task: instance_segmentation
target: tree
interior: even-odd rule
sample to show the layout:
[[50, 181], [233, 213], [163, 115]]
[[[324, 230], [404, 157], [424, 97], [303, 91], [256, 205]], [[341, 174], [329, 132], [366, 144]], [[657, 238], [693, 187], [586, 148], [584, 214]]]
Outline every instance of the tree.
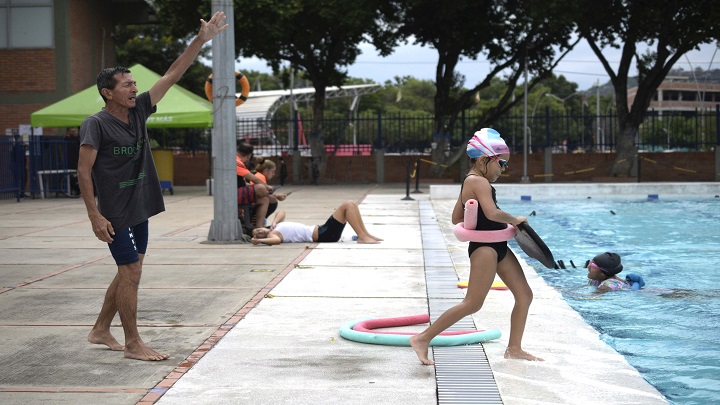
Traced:
[[[187, 47], [187, 39], [173, 36], [167, 26], [159, 24], [157, 25], [146, 25], [116, 26], [115, 32], [116, 52], [118, 64], [128, 67], [138, 63], [159, 74], [163, 75], [171, 65]], [[213, 70], [196, 59], [177, 84], [200, 96], [205, 97], [204, 87], [206, 79]], [[200, 57], [206, 56], [209, 48], [206, 48], [200, 53]]]
[[[391, 26], [400, 24], [396, 34], [402, 38], [413, 38], [416, 43], [429, 46], [438, 51], [438, 61], [436, 71], [436, 93], [434, 97], [434, 140], [438, 146], [433, 153], [433, 161], [451, 165], [465, 150], [459, 150], [447, 157], [443, 153], [449, 146], [449, 138], [461, 111], [472, 107], [477, 93], [492, 85], [495, 78], [503, 76], [507, 86], [493, 107], [486, 110], [484, 115], [478, 121], [476, 127], [491, 126], [492, 122], [523, 100], [520, 92], [516, 91], [526, 63], [533, 80], [529, 87], [533, 87], [549, 75], [552, 69], [562, 57], [556, 59], [556, 48], [561, 53], [569, 51], [574, 45], [569, 42], [574, 27], [571, 19], [574, 2], [567, 0], [540, 1], [536, 0], [451, 0], [440, 3], [432, 0], [406, 0], [397, 2], [397, 7], [403, 11], [396, 16], [385, 16]], [[489, 72], [483, 81], [464, 88], [464, 79], [454, 71], [461, 58], [476, 60], [482, 54], [491, 64]], [[433, 166], [435, 175], [442, 173], [442, 166]]]
[[[684, 1], [676, 0], [610, 0], [606, 2], [584, 0], [577, 18], [578, 32], [588, 43], [610, 77], [615, 93], [616, 106], [620, 130], [616, 146], [616, 159], [610, 171], [611, 176], [631, 176], [637, 172], [637, 150], [635, 138], [642, 123], [652, 98], [674, 64], [686, 53], [703, 44], [718, 40], [720, 36], [720, 14], [716, 2], [711, 0]], [[628, 76], [633, 61], [638, 69], [638, 88], [633, 104], [628, 106], [627, 98]], [[621, 55], [616, 71], [612, 66], [614, 62], [607, 59], [602, 50], [608, 47], [620, 49]], [[643, 45], [648, 45], [648, 50], [644, 54], [639, 53]]]
[[[329, 86], [341, 86], [348, 76], [344, 67], [353, 63], [360, 52], [359, 44], [371, 36], [376, 39], [377, 46], [385, 52], [389, 51], [381, 41], [383, 37], [377, 16], [386, 5], [387, 1], [377, 0], [356, 1], [348, 0], [234, 0], [236, 55], [254, 56], [266, 60], [276, 72], [286, 61], [293, 68], [302, 70], [315, 88], [313, 112], [313, 122], [310, 139], [312, 156], [319, 159], [321, 175], [324, 171], [326, 160], [323, 123], [325, 104], [325, 88]], [[197, 15], [210, 15], [210, 0], [154, 0], [160, 18], [170, 24], [176, 32], [186, 33], [197, 30]]]

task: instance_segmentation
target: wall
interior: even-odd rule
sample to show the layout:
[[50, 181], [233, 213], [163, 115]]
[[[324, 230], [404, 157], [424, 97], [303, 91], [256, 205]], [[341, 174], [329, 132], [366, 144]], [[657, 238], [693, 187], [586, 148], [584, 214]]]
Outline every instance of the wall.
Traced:
[[[29, 124], [31, 113], [63, 99], [94, 84], [101, 65], [111, 66], [115, 65], [114, 44], [111, 36], [113, 28], [111, 12], [106, 3], [93, 0], [69, 0], [62, 2], [56, 1], [54, 5], [55, 19], [55, 44], [53, 48], [28, 49], [0, 49], [0, 120], [0, 134], [4, 134], [6, 128], [17, 129], [20, 124]], [[55, 128], [44, 128], [44, 134], [58, 134]]]
[[[615, 153], [553, 154], [553, 176], [547, 176], [544, 172], [544, 156], [540, 153], [529, 154], [527, 173], [531, 183], [545, 182], [549, 178], [551, 182], [561, 183], [584, 182], [603, 182], [638, 181], [637, 178], [624, 179], [608, 177], [609, 170], [615, 158]], [[639, 182], [659, 182], [663, 181], [684, 182], [692, 182], [715, 181], [714, 165], [715, 161], [715, 152], [680, 152], [676, 153], [641, 153], [640, 172]], [[376, 156], [329, 157], [325, 175], [320, 184], [363, 184], [376, 183]], [[204, 185], [210, 171], [210, 161], [207, 154], [191, 155], [176, 155], [174, 179], [176, 185]], [[405, 183], [407, 178], [406, 169], [407, 162], [411, 163], [411, 172], [415, 171], [415, 164], [419, 156], [386, 156], [384, 164], [385, 168], [384, 183]], [[459, 183], [466, 172], [458, 163], [448, 168], [442, 179], [429, 179], [430, 164], [422, 160], [418, 164], [421, 183]], [[519, 183], [524, 175], [522, 154], [512, 158], [508, 169], [501, 178], [500, 182]], [[310, 183], [308, 158], [301, 158], [303, 171], [301, 183]], [[284, 158], [288, 172], [287, 183], [292, 181], [292, 157]], [[276, 177], [270, 182], [277, 185], [280, 181], [280, 159], [273, 158], [278, 167]], [[413, 177], [410, 182], [413, 187], [417, 178]], [[429, 161], [430, 156], [423, 156], [419, 158]]]
[[180, 186], [205, 185], [206, 179], [210, 178], [210, 158], [208, 153], [197, 153], [193, 155], [187, 154], [176, 154], [174, 161], [174, 169], [173, 174], [174, 186]]

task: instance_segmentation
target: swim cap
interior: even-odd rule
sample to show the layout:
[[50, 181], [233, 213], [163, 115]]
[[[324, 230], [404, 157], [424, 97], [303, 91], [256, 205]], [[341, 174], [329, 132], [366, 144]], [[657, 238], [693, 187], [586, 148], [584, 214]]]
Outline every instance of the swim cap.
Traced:
[[618, 274], [623, 270], [623, 266], [621, 263], [621, 259], [619, 255], [615, 253], [609, 252], [604, 252], [606, 253], [599, 254], [594, 257], [592, 261], [599, 267], [602, 272], [608, 276], [612, 276]]
[[466, 152], [470, 158], [478, 158], [484, 155], [491, 157], [509, 153], [509, 149], [504, 141], [496, 130], [489, 128], [482, 128], [481, 130], [477, 131], [469, 141], [467, 147]]

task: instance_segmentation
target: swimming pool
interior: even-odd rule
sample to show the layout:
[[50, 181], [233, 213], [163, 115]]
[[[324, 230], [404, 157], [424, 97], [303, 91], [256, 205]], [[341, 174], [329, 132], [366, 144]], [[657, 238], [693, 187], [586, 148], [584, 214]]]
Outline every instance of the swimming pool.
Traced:
[[[556, 260], [562, 260], [568, 269], [550, 270], [524, 255], [513, 240], [510, 245], [525, 258], [549, 284], [561, 292], [566, 301], [591, 325], [600, 332], [601, 338], [620, 353], [673, 404], [720, 404], [720, 268], [716, 262], [720, 253], [720, 199], [664, 199], [596, 200], [590, 199], [523, 201], [498, 200], [502, 209], [515, 215], [527, 215], [533, 227], [551, 249]], [[621, 277], [629, 273], [640, 274], [648, 284], [639, 292], [615, 292], [598, 295], [587, 285], [587, 270], [583, 268], [585, 261], [604, 251], [613, 251], [621, 254], [624, 267]], [[579, 268], [572, 268], [571, 261]]]

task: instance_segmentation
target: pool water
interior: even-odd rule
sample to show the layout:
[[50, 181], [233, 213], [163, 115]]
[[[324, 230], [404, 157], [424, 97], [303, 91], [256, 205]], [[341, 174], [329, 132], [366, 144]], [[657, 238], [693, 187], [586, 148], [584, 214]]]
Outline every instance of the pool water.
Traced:
[[[563, 261], [567, 269], [550, 270], [524, 255], [513, 240], [509, 244], [552, 286], [561, 292], [565, 299], [591, 325], [600, 332], [602, 339], [615, 349], [673, 404], [720, 404], [720, 239], [720, 198], [703, 200], [596, 200], [498, 201], [500, 208], [514, 215], [527, 215], [530, 223], [552, 251], [555, 259]], [[624, 269], [618, 276], [622, 278], [630, 272], [642, 276], [647, 285], [640, 291], [620, 291], [595, 295], [593, 287], [587, 286], [587, 269], [583, 268], [586, 261], [605, 250], [621, 254]], [[571, 261], [578, 267], [572, 269]]]

